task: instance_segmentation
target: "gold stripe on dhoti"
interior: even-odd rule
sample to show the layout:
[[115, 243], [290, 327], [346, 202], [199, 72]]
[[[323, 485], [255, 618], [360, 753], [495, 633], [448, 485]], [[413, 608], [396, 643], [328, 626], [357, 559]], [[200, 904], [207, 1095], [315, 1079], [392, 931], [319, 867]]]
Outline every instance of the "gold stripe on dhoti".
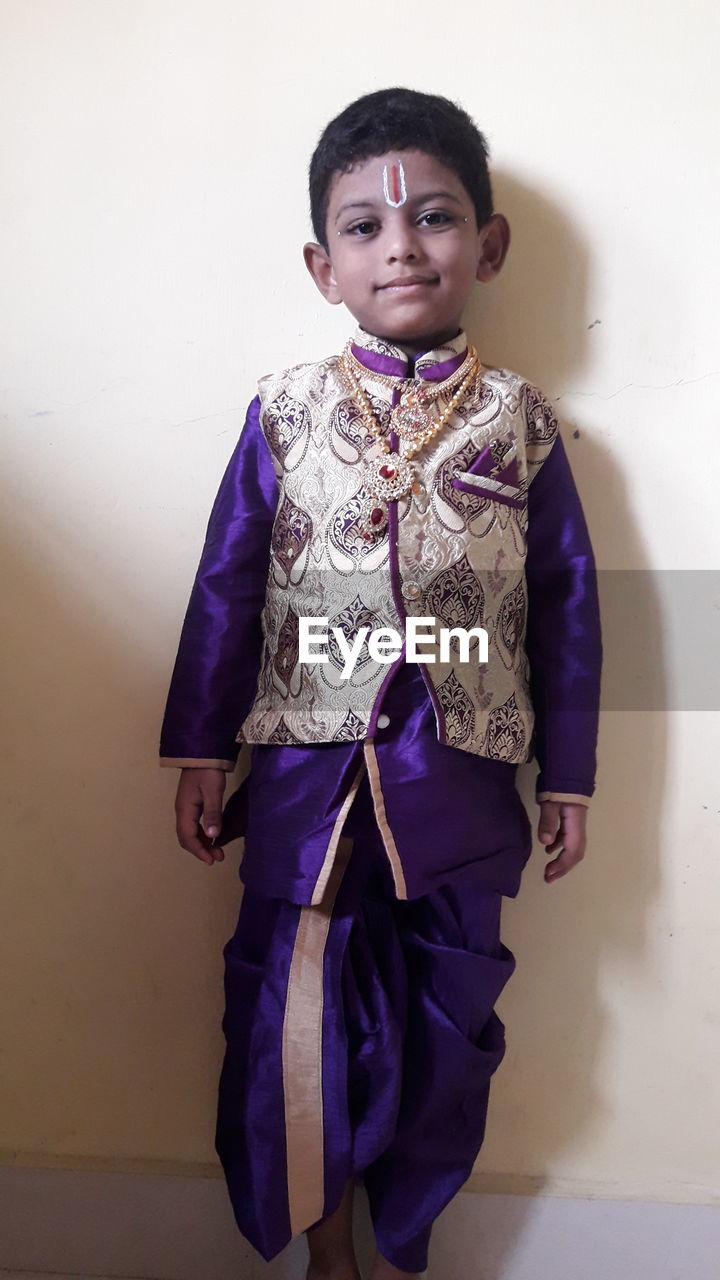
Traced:
[[349, 811], [357, 793], [365, 768], [364, 758], [352, 783], [335, 821], [326, 853], [311, 899], [311, 905], [319, 905], [322, 901], [334, 861], [340, 835]]
[[373, 740], [369, 738], [364, 741], [364, 749], [376, 819], [391, 866], [397, 898], [407, 900], [407, 889], [401, 862], [395, 841], [387, 819], [380, 779], [378, 763]]
[[352, 839], [338, 836], [333, 849], [334, 856], [329, 866], [324, 896], [318, 905], [302, 906], [291, 960], [283, 1028], [282, 1053], [287, 1159], [287, 1175], [290, 1225], [293, 1238], [323, 1216], [324, 1204], [323, 1055], [324, 955], [334, 903], [352, 848]]

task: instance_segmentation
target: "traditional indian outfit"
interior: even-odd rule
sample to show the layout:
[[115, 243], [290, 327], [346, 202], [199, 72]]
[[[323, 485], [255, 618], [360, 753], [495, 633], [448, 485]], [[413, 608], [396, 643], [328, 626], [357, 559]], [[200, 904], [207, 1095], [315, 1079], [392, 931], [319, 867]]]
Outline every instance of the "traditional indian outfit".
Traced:
[[[225, 947], [225, 1057], [220, 1080], [216, 1140], [239, 1229], [266, 1260], [336, 1209], [348, 1177], [359, 1176], [366, 1187], [379, 1250], [400, 1270], [423, 1271], [434, 1219], [467, 1179], [484, 1138], [490, 1079], [505, 1054], [504, 1026], [493, 1008], [516, 963], [499, 934], [502, 896], [516, 896], [531, 847], [531, 826], [515, 786], [517, 765], [538, 758], [537, 797], [588, 804], [594, 788], [601, 649], [595, 567], [587, 527], [551, 406], [539, 389], [514, 372], [485, 365], [443, 428], [417, 455], [414, 490], [387, 504], [387, 526], [368, 536], [363, 477], [374, 439], [334, 356], [262, 377], [214, 505], [176, 659], [160, 742], [163, 764], [233, 770], [241, 741], [251, 744], [250, 775], [226, 805], [226, 830], [246, 837], [240, 875], [245, 888], [236, 931]], [[357, 326], [351, 345], [379, 428], [396, 451], [391, 412], [415, 384], [449, 379], [467, 357], [465, 332], [414, 359]], [[432, 619], [427, 663], [377, 662], [365, 643], [348, 679], [337, 643], [328, 642], [325, 661], [300, 662], [299, 618], [323, 618], [351, 639], [361, 626], [402, 630], [409, 615]], [[488, 633], [487, 661], [455, 639], [441, 650], [440, 628], [480, 627]]]

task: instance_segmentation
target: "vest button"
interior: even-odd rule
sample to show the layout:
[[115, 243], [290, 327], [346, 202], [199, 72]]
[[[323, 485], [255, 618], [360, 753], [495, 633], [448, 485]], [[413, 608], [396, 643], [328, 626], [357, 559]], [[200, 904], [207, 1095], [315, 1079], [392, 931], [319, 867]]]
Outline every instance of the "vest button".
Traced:
[[419, 584], [415, 581], [407, 581], [402, 584], [401, 589], [402, 596], [406, 599], [412, 601], [419, 599], [422, 594], [422, 590]]
[[387, 728], [390, 723], [390, 718], [387, 714], [383, 713], [378, 716], [377, 723], [377, 727], [381, 729]]

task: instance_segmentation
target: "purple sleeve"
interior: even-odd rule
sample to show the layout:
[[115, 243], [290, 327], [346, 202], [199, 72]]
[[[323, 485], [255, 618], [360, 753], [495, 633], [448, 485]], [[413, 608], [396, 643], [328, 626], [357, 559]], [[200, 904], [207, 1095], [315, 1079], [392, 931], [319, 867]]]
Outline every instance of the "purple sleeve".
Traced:
[[530, 664], [532, 698], [536, 716], [535, 752], [540, 768], [536, 791], [591, 796], [594, 790], [602, 650], [595, 562], [585, 519], [562, 440], [558, 434], [549, 455], [529, 488], [526, 573], [528, 590], [528, 625], [526, 647]]
[[223, 478], [210, 517], [204, 547], [184, 622], [161, 730], [160, 755], [167, 760], [196, 759], [235, 761], [238, 751], [237, 734], [254, 698], [262, 653], [263, 640], [260, 617], [264, 603], [270, 555], [270, 537], [276, 508], [278, 487], [270, 452], [259, 423], [259, 396], [249, 406], [243, 430]]

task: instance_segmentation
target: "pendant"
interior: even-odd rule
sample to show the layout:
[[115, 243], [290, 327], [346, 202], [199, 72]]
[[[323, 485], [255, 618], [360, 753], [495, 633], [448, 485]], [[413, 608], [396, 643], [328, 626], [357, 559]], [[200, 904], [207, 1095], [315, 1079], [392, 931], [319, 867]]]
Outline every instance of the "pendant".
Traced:
[[396, 407], [393, 412], [391, 419], [391, 425], [397, 431], [398, 435], [412, 443], [418, 441], [433, 429], [434, 423], [430, 415], [418, 405], [410, 403]]
[[364, 482], [374, 495], [381, 499], [395, 500], [410, 492], [415, 479], [415, 468], [411, 461], [394, 453], [390, 453], [366, 460]]
[[362, 536], [366, 541], [372, 541], [377, 534], [384, 532], [387, 526], [388, 518], [387, 504], [372, 496], [363, 503], [360, 514], [360, 520]]
[[364, 501], [360, 515], [363, 527], [363, 537], [370, 540], [386, 529], [388, 516], [387, 503], [411, 493], [415, 480], [415, 470], [411, 461], [393, 453], [367, 458], [365, 465], [364, 485], [369, 491], [369, 497]]

